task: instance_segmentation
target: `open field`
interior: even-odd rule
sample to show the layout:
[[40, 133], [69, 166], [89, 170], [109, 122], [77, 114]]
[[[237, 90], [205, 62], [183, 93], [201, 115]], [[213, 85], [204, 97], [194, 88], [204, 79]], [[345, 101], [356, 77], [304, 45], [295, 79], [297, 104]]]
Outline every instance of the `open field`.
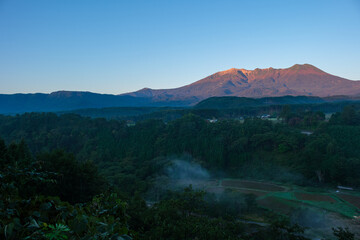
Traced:
[[269, 183], [260, 182], [243, 180], [232, 179], [230, 180], [223, 180], [221, 184], [224, 187], [231, 187], [240, 188], [253, 189], [267, 191], [285, 191], [286, 189], [284, 187]]
[[319, 239], [324, 237], [328, 238], [332, 238], [332, 227], [336, 226], [343, 227], [347, 227], [358, 236], [360, 236], [360, 222], [357, 218], [360, 214], [360, 194], [355, 191], [349, 194], [341, 193], [335, 193], [335, 190], [325, 190], [320, 188], [310, 187], [302, 187], [294, 185], [283, 185], [276, 183], [244, 180], [240, 179], [219, 179], [201, 183], [205, 185], [205, 190], [212, 193], [221, 194], [227, 190], [243, 194], [252, 194], [256, 196], [256, 201], [259, 206], [267, 210], [283, 215], [288, 216], [296, 221], [302, 226], [307, 227], [306, 234], [314, 239]]
[[257, 201], [260, 206], [278, 213], [286, 215], [297, 208], [312, 207], [319, 210], [337, 213], [345, 217], [352, 219], [356, 216], [360, 216], [360, 195], [358, 196], [354, 194], [333, 194], [333, 193], [323, 189], [311, 189], [317, 191], [314, 192], [298, 186], [285, 186], [269, 182], [252, 181], [239, 179], [225, 179], [221, 180], [212, 180], [207, 183], [204, 183], [205, 187], [203, 188], [210, 192], [220, 194], [227, 189], [245, 194], [252, 194], [257, 197]]
[[261, 197], [267, 195], [268, 193], [264, 191], [249, 189], [235, 189], [234, 191], [244, 194], [252, 194], [256, 196], [257, 197]]
[[359, 209], [360, 209], [360, 196], [351, 195], [347, 194], [345, 194], [339, 193], [341, 194], [337, 194], [337, 196], [353, 205]]
[[[252, 194], [256, 196], [257, 197], [261, 197], [267, 195], [268, 193], [263, 191], [247, 189], [231, 189], [231, 191], [243, 194]], [[213, 186], [215, 187], [209, 186], [211, 187], [206, 188], [206, 191], [212, 193], [218, 194], [222, 194], [226, 189], [226, 188], [219, 186]]]
[[262, 198], [257, 200], [257, 203], [261, 206], [265, 208], [279, 213], [284, 215], [288, 215], [292, 213], [296, 208], [296, 204], [290, 200], [278, 198], [279, 197], [269, 196], [268, 197]]
[[337, 201], [333, 198], [328, 195], [318, 194], [313, 194], [302, 192], [296, 192], [295, 195], [296, 198], [300, 200], [315, 201], [323, 202], [327, 202], [336, 203]]

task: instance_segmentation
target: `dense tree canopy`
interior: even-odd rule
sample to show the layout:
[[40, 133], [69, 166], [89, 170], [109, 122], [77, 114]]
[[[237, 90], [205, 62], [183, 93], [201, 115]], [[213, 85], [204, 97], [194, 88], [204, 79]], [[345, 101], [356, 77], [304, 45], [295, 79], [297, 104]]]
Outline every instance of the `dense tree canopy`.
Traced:
[[[126, 122], [111, 120], [86, 118], [71, 114], [58, 116], [51, 113], [44, 114], [32, 113], [10, 117], [0, 116], [0, 135], [9, 143], [23, 139], [28, 143], [31, 152], [35, 153], [57, 149], [63, 149], [72, 153], [83, 165], [78, 167], [92, 171], [86, 162], [94, 162], [111, 182], [116, 184], [126, 192], [133, 194], [135, 190], [132, 186], [141, 191], [145, 191], [149, 182], [159, 168], [157, 158], [163, 156], [190, 154], [206, 167], [211, 170], [220, 169], [233, 176], [242, 176], [253, 171], [243, 171], [243, 166], [250, 166], [259, 161], [270, 168], [251, 174], [255, 176], [277, 178], [271, 175], [272, 167], [281, 167], [290, 172], [302, 174], [305, 181], [315, 181], [338, 184], [359, 185], [359, 173], [353, 170], [359, 165], [360, 147], [360, 141], [355, 141], [360, 135], [360, 126], [356, 125], [357, 112], [349, 107], [345, 108], [343, 112], [332, 116], [329, 123], [324, 122], [324, 117], [322, 113], [303, 112], [296, 115], [302, 121], [296, 126], [291, 122], [292, 114], [285, 106], [283, 113], [288, 124], [275, 124], [270, 121], [258, 119], [246, 119], [244, 123], [236, 120], [225, 120], [211, 123], [196, 115], [190, 114], [166, 124], [159, 120], [149, 120], [137, 122], [135, 126], [128, 127]], [[301, 134], [302, 129], [310, 127], [312, 135]], [[134, 183], [129, 186], [125, 184], [130, 182]], [[276, 179], [290, 181], [292, 179]], [[57, 153], [59, 159], [61, 154]]]
[[[284, 124], [256, 118], [243, 121], [225, 120], [212, 123], [194, 114], [189, 114], [168, 123], [158, 120], [138, 121], [135, 126], [128, 126], [126, 122], [111, 120], [86, 118], [71, 114], [58, 116], [51, 113], [30, 113], [14, 116], [0, 116], [0, 136], [6, 140], [0, 140], [0, 238], [11, 239], [241, 239], [247, 240], [265, 239], [306, 239], [303, 235], [303, 229], [258, 207], [253, 195], [226, 193], [221, 197], [188, 188], [181, 192], [166, 192], [155, 202], [145, 202], [144, 197], [169, 161], [171, 156], [189, 156], [215, 174], [220, 170], [229, 176], [274, 179], [278, 181], [291, 181], [304, 184], [346, 184], [350, 186], [360, 186], [360, 159], [360, 127], [356, 111], [350, 107], [332, 116], [329, 122], [325, 122], [322, 114], [308, 112], [296, 113], [300, 121], [294, 125], [288, 118]], [[238, 220], [244, 213], [263, 214], [265, 218], [274, 220], [269, 226], [253, 226]], [[354, 235], [346, 229], [336, 228], [333, 232], [338, 239], [353, 239]], [[303, 134], [302, 129], [311, 130], [312, 134]], [[290, 173], [282, 176], [278, 173], [285, 171]]]

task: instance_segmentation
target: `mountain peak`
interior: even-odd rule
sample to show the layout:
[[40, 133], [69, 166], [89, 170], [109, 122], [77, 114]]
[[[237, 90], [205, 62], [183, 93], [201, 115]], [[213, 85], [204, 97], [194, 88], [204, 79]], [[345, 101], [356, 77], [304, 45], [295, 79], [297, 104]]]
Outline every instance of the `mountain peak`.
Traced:
[[289, 70], [300, 71], [312, 71], [322, 73], [326, 73], [324, 72], [318, 68], [310, 64], [296, 64], [291, 67], [287, 69]]
[[352, 81], [329, 74], [309, 64], [296, 64], [287, 68], [268, 68], [249, 70], [241, 68], [232, 68], [222, 71], [217, 72], [198, 81], [182, 87], [171, 89], [159, 89], [155, 90], [149, 89], [144, 89], [127, 94], [133, 96], [150, 98], [154, 101], [182, 101], [186, 100], [195, 102], [207, 98], [217, 96], [224, 96], [253, 97], [283, 96], [290, 95], [297, 96], [301, 95], [306, 96], [315, 96], [350, 95], [360, 94], [360, 82]]
[[263, 71], [268, 70], [266, 71], [279, 70], [285, 70], [283, 69], [292, 70], [314, 70], [323, 72], [323, 71], [316, 67], [310, 64], [304, 63], [306, 64], [295, 64], [292, 66], [288, 68], [279, 68], [279, 69], [271, 67], [267, 68], [256, 68], [253, 70], [249, 70], [242, 68], [231, 68], [223, 71], [217, 72], [222, 75], [229, 74], [236, 74], [240, 71], [244, 73], [247, 72], [252, 72]]
[[230, 68], [230, 69], [218, 72], [220, 75], [233, 74], [237, 74], [241, 69], [234, 68]]
[[242, 69], [234, 68], [230, 68], [230, 69], [218, 72], [218, 75], [222, 76], [225, 75], [247, 75], [253, 71], [251, 70]]
[[232, 78], [245, 78], [251, 81], [256, 79], [269, 78], [276, 78], [280, 74], [301, 75], [324, 75], [328, 74], [321, 70], [310, 64], [296, 64], [288, 68], [278, 68], [280, 69], [270, 67], [268, 68], [256, 68], [253, 70], [249, 70], [242, 68], [230, 68], [230, 69], [218, 72], [210, 76], [212, 81], [219, 78], [225, 79]]

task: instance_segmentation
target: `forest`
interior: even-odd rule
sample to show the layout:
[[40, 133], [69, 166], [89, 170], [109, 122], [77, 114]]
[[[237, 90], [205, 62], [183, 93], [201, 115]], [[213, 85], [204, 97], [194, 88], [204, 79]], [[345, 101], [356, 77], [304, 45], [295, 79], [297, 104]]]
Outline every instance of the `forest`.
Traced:
[[[250, 116], [243, 121], [227, 118], [211, 123], [200, 115], [189, 113], [174, 120], [165, 122], [159, 119], [142, 120], [128, 126], [127, 121], [85, 117], [76, 114], [30, 113], [12, 116], [0, 115], [0, 177], [1, 181], [0, 218], [0, 235], [5, 239], [245, 239], [308, 239], [303, 233], [305, 229], [283, 216], [266, 210], [257, 205], [252, 194], [236, 194], [229, 192], [220, 197], [189, 185], [182, 189], [171, 188], [157, 189], [160, 180], [166, 173], [166, 169], [174, 164], [174, 159], [196, 164], [207, 171], [214, 178], [235, 178], [272, 181], [306, 186], [328, 188], [340, 185], [356, 188], [360, 187], [360, 112], [350, 104], [327, 120], [324, 113], [316, 111], [295, 111], [287, 105], [280, 110], [278, 122]], [[345, 228], [333, 226], [334, 239], [355, 239], [355, 235]], [[239, 221], [246, 215], [261, 215], [266, 225], [250, 224], [246, 221]]]

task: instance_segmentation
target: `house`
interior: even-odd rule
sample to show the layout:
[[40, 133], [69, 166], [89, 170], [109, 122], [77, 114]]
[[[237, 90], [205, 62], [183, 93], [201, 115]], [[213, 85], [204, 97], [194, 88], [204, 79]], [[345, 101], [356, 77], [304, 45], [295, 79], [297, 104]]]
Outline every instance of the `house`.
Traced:
[[350, 187], [338, 186], [336, 187], [339, 189], [344, 190], [348, 190], [353, 191], [354, 189]]
[[215, 123], [219, 120], [214, 118], [213, 118], [212, 119], [208, 119], [206, 120], [210, 123]]
[[126, 123], [127, 127], [131, 127], [136, 125], [134, 121], [132, 120], [127, 120]]
[[309, 131], [301, 131], [301, 133], [309, 136], [310, 135], [314, 133], [310, 131]]

